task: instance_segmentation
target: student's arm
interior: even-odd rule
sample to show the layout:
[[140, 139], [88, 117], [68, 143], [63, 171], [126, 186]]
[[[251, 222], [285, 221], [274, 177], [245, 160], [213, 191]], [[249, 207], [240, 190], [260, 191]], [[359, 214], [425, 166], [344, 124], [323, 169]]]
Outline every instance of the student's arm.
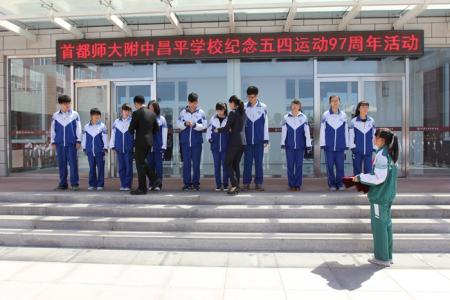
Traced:
[[304, 126], [304, 130], [306, 141], [306, 147], [308, 148], [312, 148], [312, 144], [311, 140], [310, 129], [308, 121], [306, 121]]
[[226, 132], [224, 133], [230, 132], [231, 128], [231, 127], [234, 123], [237, 116], [235, 111], [231, 111], [228, 116], [227, 118], [227, 122], [226, 122], [225, 126], [221, 127], [222, 128], [217, 128], [218, 132], [221, 133]]
[[268, 118], [267, 109], [265, 109], [264, 118], [264, 144], [269, 144], [269, 129]]
[[81, 146], [83, 151], [86, 151], [86, 131], [84, 131], [82, 135], [82, 139]]
[[55, 142], [56, 133], [55, 130], [55, 120], [53, 117], [52, 119], [50, 131], [51, 137], [51, 144], [54, 144]]
[[162, 121], [162, 126], [161, 124], [162, 130], [162, 145], [161, 149], [166, 150], [167, 148], [167, 144], [168, 128], [166, 119], [162, 116], [161, 115]]
[[345, 114], [343, 115], [345, 127], [344, 131], [345, 129], [345, 141], [346, 149], [349, 149], [349, 140], [348, 123], [347, 118]]
[[352, 150], [356, 147], [355, 142], [355, 134], [354, 129], [355, 123], [352, 119], [348, 130], [349, 132], [349, 148]]
[[195, 124], [194, 125], [193, 129], [198, 131], [202, 131], [207, 128], [207, 122], [208, 124], [205, 113], [202, 110], [201, 114], [201, 118], [197, 120]]
[[388, 171], [388, 159], [383, 155], [377, 155], [376, 158], [374, 166], [373, 174], [368, 174], [370, 173], [357, 175], [358, 180], [362, 183], [368, 185], [375, 186], [373, 185], [378, 185], [382, 183], [386, 180]]
[[111, 132], [111, 136], [109, 146], [110, 149], [114, 149], [115, 147], [115, 139], [116, 131], [116, 127], [117, 119], [113, 124]]
[[[77, 119], [76, 124], [76, 135], [77, 141], [75, 142], [79, 145], [81, 143], [82, 137], [82, 130], [81, 121], [79, 115], [77, 114], [78, 115], [76, 121]], [[78, 145], [77, 147], [79, 147]]]
[[107, 130], [106, 125], [105, 125], [102, 130], [102, 139], [104, 146], [104, 150], [106, 151], [108, 150], [107, 135]]
[[180, 113], [176, 123], [176, 127], [182, 131], [182, 130], [186, 129], [186, 126], [184, 120], [184, 108]]
[[212, 125], [213, 121], [213, 117], [214, 118], [213, 116], [210, 120], [209, 124], [208, 125], [206, 133], [206, 137], [207, 141], [211, 142], [212, 140], [212, 132], [214, 129]]
[[284, 117], [281, 125], [282, 131], [281, 135], [282, 133], [281, 140], [281, 148], [284, 148], [285, 146], [285, 142], [287, 134], [287, 131], [286, 120]]
[[322, 120], [320, 130], [320, 146], [321, 148], [325, 148], [326, 146], [325, 129], [326, 123], [325, 125], [326, 120], [324, 115], [322, 118]]
[[375, 138], [376, 130], [375, 122], [373, 122], [373, 130], [372, 128], [373, 132], [373, 136], [372, 141], [373, 147], [373, 151], [376, 151], [377, 150], [375, 145], [374, 142]]

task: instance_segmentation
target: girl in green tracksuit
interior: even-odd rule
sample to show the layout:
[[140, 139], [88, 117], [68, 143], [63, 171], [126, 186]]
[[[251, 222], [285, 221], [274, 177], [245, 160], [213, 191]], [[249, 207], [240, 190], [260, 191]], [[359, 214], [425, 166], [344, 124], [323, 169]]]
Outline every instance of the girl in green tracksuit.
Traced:
[[393, 245], [391, 213], [391, 206], [397, 192], [397, 168], [396, 164], [399, 154], [399, 149], [398, 138], [388, 128], [380, 128], [376, 130], [374, 141], [375, 145], [378, 149], [373, 163], [373, 169], [371, 173], [361, 174], [354, 177], [353, 180], [370, 186], [368, 196], [370, 203], [371, 227], [373, 236], [374, 252], [374, 257], [368, 260], [370, 263], [388, 267], [392, 262], [392, 249]]

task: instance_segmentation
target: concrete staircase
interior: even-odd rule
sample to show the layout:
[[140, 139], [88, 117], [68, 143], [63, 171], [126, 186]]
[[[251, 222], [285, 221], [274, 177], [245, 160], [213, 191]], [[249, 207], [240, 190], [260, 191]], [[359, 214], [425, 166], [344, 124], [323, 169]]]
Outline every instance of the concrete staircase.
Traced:
[[[306, 193], [284, 194], [254, 193], [230, 197], [221, 193], [153, 193], [143, 196], [132, 196], [120, 192], [108, 193], [67, 192], [59, 193], [4, 193], [0, 194], [0, 245], [16, 246], [71, 247], [121, 249], [187, 250], [241, 251], [349, 252], [372, 252], [372, 240], [370, 232], [369, 207], [366, 196], [354, 193]], [[394, 246], [396, 252], [450, 252], [450, 194], [399, 194], [393, 207], [394, 229]]]

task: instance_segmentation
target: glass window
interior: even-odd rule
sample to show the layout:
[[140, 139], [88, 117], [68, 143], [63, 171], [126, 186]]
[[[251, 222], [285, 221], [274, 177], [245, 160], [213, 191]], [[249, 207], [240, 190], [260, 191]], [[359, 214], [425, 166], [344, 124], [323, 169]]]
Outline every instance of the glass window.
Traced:
[[425, 55], [419, 59], [410, 61], [410, 120], [409, 135], [410, 175], [429, 175], [433, 174], [442, 175], [450, 175], [450, 169], [450, 53], [450, 49], [430, 49], [425, 51]]
[[353, 60], [331, 61], [318, 61], [318, 74], [353, 74], [370, 73], [374, 74], [387, 73], [405, 73], [405, 64], [404, 60], [395, 60], [391, 58], [388, 58], [380, 60]]
[[[281, 124], [283, 117], [290, 109], [290, 104], [293, 98], [300, 98], [302, 105], [302, 110], [308, 118], [311, 126], [311, 132], [312, 138], [314, 124], [313, 119], [313, 93], [314, 89], [313, 78], [313, 61], [273, 61], [245, 62], [241, 62], [240, 68], [241, 72], [241, 93], [242, 99], [247, 100], [246, 92], [247, 86], [254, 85], [259, 88], [259, 99], [267, 105], [269, 120], [269, 137], [270, 141], [269, 150], [264, 156], [264, 169], [265, 175], [278, 175], [286, 176], [286, 167], [284, 155], [280, 155], [281, 132]], [[313, 176], [313, 165], [312, 154], [306, 158], [304, 165], [304, 176]]]
[[75, 80], [100, 79], [120, 79], [143, 78], [147, 78], [149, 79], [153, 77], [153, 64], [140, 64], [118, 63], [114, 63], [109, 65], [99, 65], [89, 64], [77, 65], [75, 68]]
[[18, 171], [44, 169], [56, 167], [56, 159], [55, 154], [50, 144], [50, 127], [52, 114], [57, 110], [57, 97], [62, 94], [70, 94], [70, 68], [60, 65], [56, 65], [54, 58], [15, 58], [9, 60], [10, 96], [10, 130], [12, 171]]

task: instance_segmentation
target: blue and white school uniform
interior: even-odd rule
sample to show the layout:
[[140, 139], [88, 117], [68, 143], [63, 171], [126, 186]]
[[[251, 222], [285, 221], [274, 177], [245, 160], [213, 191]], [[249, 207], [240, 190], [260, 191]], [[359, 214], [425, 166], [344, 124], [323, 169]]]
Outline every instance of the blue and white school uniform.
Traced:
[[[343, 188], [343, 182], [344, 173], [345, 151], [349, 146], [347, 117], [344, 111], [339, 110], [335, 113], [330, 109], [323, 113], [320, 131], [320, 145], [323, 150], [324, 148], [326, 161], [328, 178], [328, 186], [331, 188]], [[336, 166], [336, 173], [335, 175], [334, 168]]]
[[354, 176], [362, 173], [362, 166], [364, 166], [364, 173], [371, 173], [372, 169], [372, 154], [374, 150], [374, 146], [373, 141], [375, 134], [375, 124], [374, 119], [369, 116], [367, 116], [365, 120], [362, 120], [360, 116], [357, 116], [352, 119], [349, 125], [349, 145], [352, 152]]
[[264, 144], [269, 144], [268, 116], [267, 115], [267, 106], [258, 100], [256, 104], [253, 106], [248, 102], [244, 104], [246, 116], [245, 130], [246, 144], [244, 154], [243, 184], [250, 184], [252, 179], [252, 170], [253, 160], [255, 163], [255, 178], [254, 180], [255, 184], [260, 185], [263, 183], [263, 166]]
[[83, 151], [87, 154], [89, 166], [89, 187], [98, 188], [98, 187], [103, 188], [104, 186], [105, 158], [105, 150], [107, 151], [108, 144], [107, 143], [107, 128], [103, 122], [100, 121], [95, 124], [89, 123], [85, 125], [83, 134], [82, 145]]
[[282, 131], [281, 146], [285, 149], [287, 166], [288, 185], [292, 188], [300, 188], [302, 184], [303, 168], [303, 162], [305, 150], [307, 148], [311, 148], [310, 128], [308, 122], [307, 116], [300, 112], [296, 117], [290, 112], [283, 117], [282, 126]]
[[69, 111], [65, 112], [59, 111], [54, 113], [52, 117], [51, 128], [51, 144], [55, 144], [59, 173], [59, 182], [58, 186], [62, 188], [68, 188], [67, 177], [68, 172], [67, 167], [69, 164], [70, 170], [70, 183], [72, 187], [79, 187], [78, 162], [76, 144], [81, 143], [82, 137], [81, 123], [79, 115], [77, 112], [70, 109]]
[[[200, 165], [202, 148], [203, 138], [202, 133], [207, 127], [207, 122], [205, 112], [198, 108], [193, 112], [190, 111], [188, 107], [182, 110], [176, 123], [177, 126], [180, 130], [180, 142], [182, 151], [183, 163], [183, 182], [185, 186], [191, 186], [198, 187], [200, 184]], [[184, 123], [189, 121], [195, 124], [193, 127], [186, 127]]]
[[133, 160], [134, 140], [134, 136], [130, 134], [128, 130], [131, 120], [131, 116], [126, 119], [119, 118], [114, 121], [112, 128], [110, 143], [110, 148], [115, 150], [117, 160], [118, 164], [118, 169], [121, 186], [121, 188], [125, 188], [130, 189], [132, 185], [133, 173]]
[[[163, 173], [163, 163], [164, 153], [167, 148], [167, 141], [168, 129], [167, 122], [164, 116], [157, 116], [157, 121], [159, 126], [159, 130], [155, 135], [154, 133], [152, 151], [148, 155], [147, 160], [149, 167], [153, 168], [154, 166], [158, 178], [162, 185]], [[149, 186], [152, 187], [153, 183], [149, 181]]]
[[228, 181], [229, 179], [227, 169], [225, 165], [225, 161], [229, 138], [229, 132], [216, 133], [215, 129], [219, 128], [223, 128], [227, 123], [227, 116], [221, 122], [218, 116], [214, 115], [210, 120], [207, 131], [206, 135], [207, 139], [210, 143], [211, 147], [211, 151], [213, 156], [214, 166], [214, 171], [216, 186], [219, 189], [224, 188], [224, 189], [228, 188]]

